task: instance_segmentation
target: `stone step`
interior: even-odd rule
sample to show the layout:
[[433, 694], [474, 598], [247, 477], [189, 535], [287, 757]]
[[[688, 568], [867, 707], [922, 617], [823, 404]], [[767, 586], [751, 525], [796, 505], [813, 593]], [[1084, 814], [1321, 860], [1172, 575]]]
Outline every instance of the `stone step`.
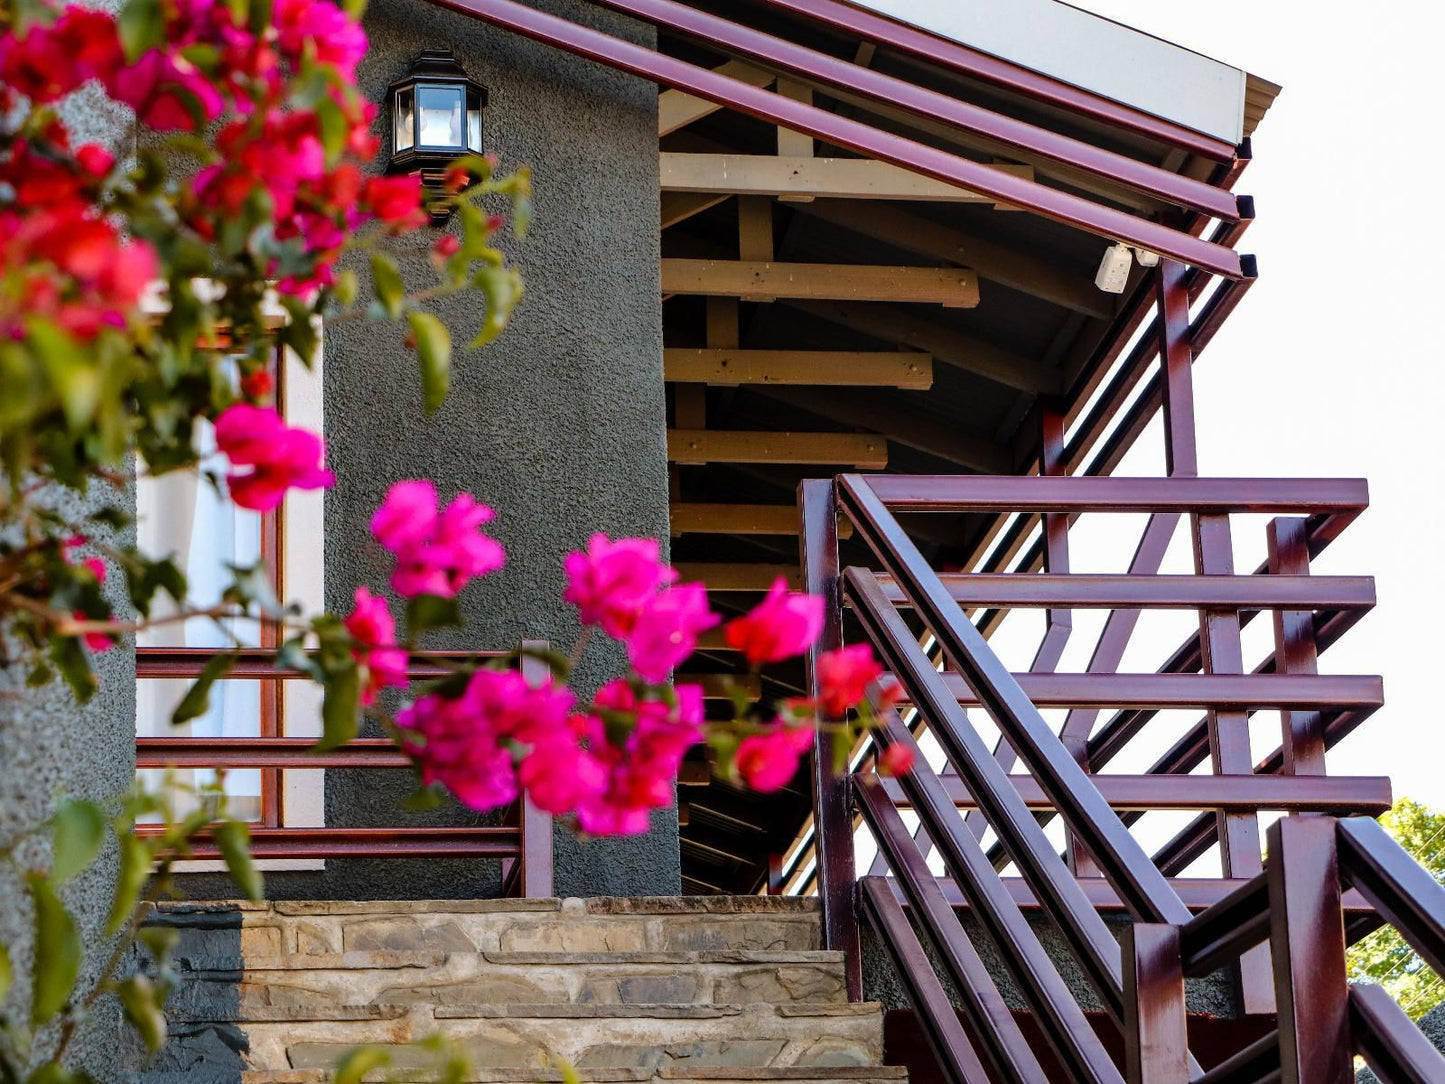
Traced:
[[817, 900], [779, 897], [693, 897], [607, 898], [546, 900], [334, 901], [277, 901], [259, 904], [232, 901], [163, 904], [153, 920], [181, 929], [183, 956], [277, 956], [297, 954], [333, 955], [348, 952], [507, 952], [550, 953], [735, 951], [799, 952], [821, 947]]
[[[895, 1084], [908, 1078], [902, 1066], [772, 1067], [750, 1069], [733, 1067], [709, 1068], [683, 1066], [662, 1066], [657, 1069], [599, 1069], [581, 1072], [578, 1078], [583, 1084], [753, 1084], [770, 1081], [779, 1084], [824, 1084], [828, 1082], [855, 1084]], [[464, 1084], [551, 1084], [567, 1079], [558, 1069], [494, 1069], [474, 1071], [463, 1078]], [[327, 1070], [283, 1070], [279, 1071], [246, 1071], [241, 1074], [240, 1084], [324, 1084], [329, 1078]], [[403, 1084], [419, 1083], [428, 1079], [422, 1072], [410, 1078], [405, 1070], [387, 1070], [368, 1076], [368, 1080], [397, 1082]], [[140, 1078], [136, 1084], [185, 1084], [180, 1074], [149, 1074]]]
[[[443, 1005], [342, 1005], [317, 1003], [253, 1008], [239, 1024], [233, 1019], [188, 1020], [186, 1013], [171, 1011], [175, 1054], [184, 1060], [186, 1046], [208, 1047], [222, 1034], [243, 1052], [246, 1067], [254, 1070], [325, 1069], [352, 1047], [366, 1043], [405, 1044], [439, 1032], [466, 1051], [473, 1063], [490, 1069], [544, 1069], [561, 1059], [581, 1070], [670, 1068], [876, 1066], [882, 1057], [882, 1013], [878, 1004], [716, 1005], [581, 1005], [577, 1004]], [[399, 1064], [426, 1056], [408, 1049], [398, 1052]]]
[[787, 1004], [847, 1001], [841, 952], [681, 952], [553, 953], [459, 952], [360, 952], [335, 954], [298, 954], [287, 956], [179, 956], [181, 982], [171, 1002], [178, 1010], [194, 1012], [217, 1000], [235, 1003], [243, 1020], [251, 1007], [311, 1004], [318, 1001], [349, 1005], [382, 1003], [493, 1004], [558, 1002], [596, 1004]]

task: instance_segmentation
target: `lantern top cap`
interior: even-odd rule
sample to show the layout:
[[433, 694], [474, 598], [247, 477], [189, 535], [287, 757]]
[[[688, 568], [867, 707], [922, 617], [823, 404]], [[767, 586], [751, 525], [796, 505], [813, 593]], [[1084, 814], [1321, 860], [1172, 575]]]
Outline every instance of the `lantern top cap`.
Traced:
[[416, 81], [436, 80], [463, 84], [481, 96], [481, 104], [486, 105], [487, 92], [485, 87], [470, 77], [449, 49], [428, 49], [422, 51], [403, 77], [392, 81], [388, 87], [389, 92]]

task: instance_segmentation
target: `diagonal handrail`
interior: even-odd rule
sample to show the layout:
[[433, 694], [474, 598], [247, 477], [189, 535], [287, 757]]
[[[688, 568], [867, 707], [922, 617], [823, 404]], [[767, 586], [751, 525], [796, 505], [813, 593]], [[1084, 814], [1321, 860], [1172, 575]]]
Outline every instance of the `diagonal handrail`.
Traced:
[[[919, 816], [934, 841], [948, 871], [1004, 960], [1044, 1035], [1073, 1079], [1101, 1084], [1118, 1082], [1119, 1074], [1056, 967], [1001, 879], [987, 862], [977, 840], [964, 825], [939, 778], [922, 759], [906, 726], [891, 709], [882, 709], [883, 726], [874, 734], [886, 744], [902, 744], [915, 753], [915, 766], [903, 780]], [[895, 838], [896, 809], [887, 817], [888, 802], [860, 785], [854, 789], [865, 817], [878, 824], [880, 846], [886, 847], [896, 877], [923, 910], [926, 923], [947, 929], [935, 894], [942, 894], [922, 860], [911, 840]], [[986, 998], [992, 982], [985, 973], [980, 983], [963, 946], [943, 952], [979, 1032], [993, 1026], [989, 1019], [997, 1014]], [[1007, 1045], [1010, 1038], [1006, 1029], [998, 1032], [996, 1040]], [[947, 917], [957, 929], [957, 918]], [[929, 893], [924, 882], [933, 884]]]
[[[1116, 1019], [1121, 1018], [1122, 974], [1118, 944], [1041, 828], [981, 735], [968, 721], [947, 684], [909, 634], [896, 608], [889, 604], [872, 576], [850, 568], [844, 575], [845, 589], [866, 632], [883, 658], [910, 693], [933, 733], [1044, 905], [1060, 927], [1088, 977]], [[938, 795], [962, 824], [962, 820], [940, 783]], [[935, 846], [944, 847], [944, 839], [934, 838]], [[1188, 913], [1180, 903], [1179, 909], [1187, 919]]]
[[[846, 474], [839, 479], [838, 500], [857, 531], [908, 596], [947, 657], [992, 716], [1054, 802], [1074, 833], [1138, 921], [1182, 925], [1191, 915], [1167, 881], [996, 656], [864, 478]], [[986, 786], [999, 793], [990, 801], [1000, 815], [1024, 805], [1002, 769], [984, 747], [988, 764], [969, 763], [971, 789]], [[1042, 843], [1053, 862], [1039, 865], [1035, 874], [1055, 873], [1050, 867], [1056, 862], [1076, 892], [1078, 887], [1026, 809], [1022, 824], [1015, 813], [1011, 825], [988, 811], [1001, 837], [1006, 826], [1017, 832], [1021, 842]], [[950, 719], [959, 712], [955, 701], [949, 710], [946, 682], [929, 666], [923, 678], [939, 723]], [[855, 584], [876, 610], [881, 605], [898, 621], [896, 609], [885, 601], [875, 579], [849, 575], [846, 581], [851, 592]], [[961, 762], [970, 760], [965, 731], [979, 744], [977, 733], [965, 723], [962, 727], [940, 727], [939, 739], [955, 746]], [[1118, 976], [1117, 946], [1105, 930], [1115, 961], [1111, 974]]]

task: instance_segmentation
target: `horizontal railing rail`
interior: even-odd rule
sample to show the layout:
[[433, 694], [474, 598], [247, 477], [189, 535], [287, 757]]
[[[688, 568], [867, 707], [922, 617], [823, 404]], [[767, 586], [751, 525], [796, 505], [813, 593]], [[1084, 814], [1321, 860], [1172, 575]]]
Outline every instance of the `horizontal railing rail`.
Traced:
[[[967, 912], [991, 943], [1049, 1047], [1070, 1080], [1342, 1082], [1358, 1052], [1386, 1079], [1445, 1079], [1445, 1062], [1386, 996], [1345, 983], [1343, 947], [1388, 922], [1432, 967], [1445, 960], [1445, 891], [1371, 820], [1392, 804], [1388, 779], [1325, 775], [1323, 751], [1384, 703], [1378, 676], [1319, 674], [1315, 658], [1375, 605], [1370, 577], [1310, 575], [1308, 559], [1365, 509], [1367, 488], [1353, 480], [1070, 478], [1044, 474], [1036, 478], [840, 476], [824, 490], [804, 490], [804, 567], [810, 583], [834, 583], [836, 644], [847, 614], [875, 649], [886, 670], [869, 695], [878, 723], [868, 734], [879, 751], [904, 745], [915, 766], [900, 778], [879, 777], [867, 755], [845, 780], [848, 803], [878, 847], [873, 872], [856, 883], [858, 913], [900, 943], [895, 967], [937, 967], [957, 995], [967, 1050], [951, 1046], [954, 1009], [936, 995], [937, 975], [903, 977], [924, 1029], [951, 1079], [969, 1079], [980, 1062], [991, 1080], [1039, 1080], [1036, 1052], [1010, 1029], [997, 985], [958, 923]], [[895, 513], [1037, 514], [1047, 558], [1045, 571], [1020, 573], [935, 572]], [[1249, 1013], [1279, 1012], [1278, 1030], [1204, 1072], [1188, 1048], [1184, 983], [1223, 968], [1236, 975]], [[1075, 515], [1144, 512], [1153, 518], [1127, 575], [1070, 572], [1065, 525]], [[1149, 608], [1195, 611], [1201, 626], [1155, 672], [1119, 673], [1138, 613]], [[1034, 929], [1041, 919], [1054, 928], [1120, 1030], [1126, 1058], [1115, 1066]], [[1028, 608], [1046, 610], [1045, 633], [1030, 670], [1009, 671], [971, 618]], [[1141, 773], [1100, 775], [1094, 771], [1125, 751], [1160, 713], [1185, 709], [1204, 713]], [[1055, 673], [1076, 607], [1111, 610], [1088, 672]], [[1269, 514], [1270, 559], [1253, 575], [1233, 574], [1229, 516]], [[1194, 810], [1201, 814], [1151, 856], [1130, 831], [1145, 813]], [[873, 568], [830, 566], [838, 540], [815, 529], [837, 510], [872, 555]], [[1158, 575], [1174, 521], [1189, 517], [1199, 575]], [[1257, 763], [1238, 756], [1251, 715], [1278, 712], [1282, 744]], [[1252, 669], [1242, 656], [1237, 629], [1258, 612], [1272, 615], [1275, 647]], [[1225, 858], [1221, 877], [1180, 877], [1187, 863], [1215, 845]], [[836, 869], [819, 863], [825, 913], [840, 900]], [[997, 750], [985, 744], [968, 713], [981, 709], [1001, 732]], [[1064, 854], [1043, 834], [1043, 819], [1062, 816], [1070, 842]], [[1268, 865], [1257, 826], [1263, 811], [1287, 814], [1269, 829]], [[1061, 734], [1038, 713], [1047, 708], [1071, 709]], [[925, 731], [943, 756], [926, 762], [918, 741]], [[1105, 914], [1124, 920], [1123, 946], [1102, 922]], [[819, 821], [818, 839], [846, 830]], [[913, 929], [934, 949], [930, 966]], [[942, 877], [927, 862], [931, 851], [942, 860]], [[1214, 772], [1194, 771], [1212, 757]]]
[[[501, 859], [504, 893], [546, 897], [553, 893], [552, 817], [522, 798], [507, 814], [505, 824], [494, 826], [421, 827], [310, 825], [263, 823], [250, 826], [251, 854], [262, 860], [390, 859]], [[318, 737], [269, 733], [253, 736], [168, 735], [136, 736], [137, 769], [260, 769], [264, 771], [344, 769], [411, 769], [413, 761], [389, 738], [358, 737], [336, 748], [317, 750]], [[139, 647], [136, 662], [138, 680], [187, 680], [199, 676], [207, 663], [224, 649], [179, 647]], [[249, 648], [231, 652], [235, 661], [219, 681], [293, 681], [311, 676], [302, 668], [277, 666], [275, 649]], [[413, 651], [406, 672], [412, 681], [445, 677], [467, 663], [511, 657], [514, 653], [501, 651]], [[518, 664], [531, 680], [540, 682], [549, 672], [541, 657], [549, 645], [539, 641], [524, 642]], [[220, 857], [216, 846], [204, 832], [192, 849], [197, 860]], [[140, 825], [141, 833], [163, 831], [163, 826]]]

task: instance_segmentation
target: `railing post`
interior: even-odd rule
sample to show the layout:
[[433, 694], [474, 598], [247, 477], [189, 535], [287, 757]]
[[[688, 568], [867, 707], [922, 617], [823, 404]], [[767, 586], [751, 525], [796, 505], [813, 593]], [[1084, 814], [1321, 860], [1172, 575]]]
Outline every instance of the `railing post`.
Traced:
[[[854, 831], [846, 759], [848, 752], [834, 732], [820, 729], [816, 738], [812, 766], [815, 847], [818, 889], [823, 909], [825, 948], [844, 952], [847, 989], [850, 1001], [862, 1001], [862, 981], [855, 893]], [[818, 655], [842, 645], [842, 615], [839, 583], [838, 510], [834, 481], [828, 479], [802, 480], [798, 493], [800, 517], [800, 563], [804, 590], [825, 599], [825, 619], [822, 633], [806, 658], [809, 694], [816, 697], [820, 692], [817, 670]]]
[[1126, 1058], [1126, 1079], [1129, 1084], [1182, 1084], [1190, 1078], [1184, 983], [1178, 929], [1172, 925], [1135, 923], [1125, 929], [1122, 947]]
[[[1283, 770], [1286, 774], [1321, 775], [1326, 773], [1323, 716], [1319, 711], [1282, 711], [1281, 716]], [[1318, 672], [1314, 619], [1312, 611], [1277, 611], [1273, 614], [1276, 672], [1286, 674], [1314, 674]], [[1279, 575], [1308, 575], [1310, 571], [1306, 519], [1280, 517], [1270, 521], [1267, 527], [1269, 573]]]
[[[519, 895], [525, 898], [551, 898], [554, 893], [553, 860], [553, 815], [539, 809], [524, 796], [521, 800], [520, 823], [521, 843]], [[549, 646], [546, 641], [524, 641], [522, 646], [524, 652], [520, 664], [521, 673], [529, 684], [539, 684], [551, 675], [547, 662], [535, 653], [545, 651]]]
[[1336, 820], [1330, 817], [1284, 817], [1268, 829], [1268, 878], [1273, 966], [1278, 1004], [1279, 1047], [1284, 1084], [1353, 1084], [1352, 1052], [1343, 920], [1336, 842]]
[[[1158, 267], [1158, 301], [1167, 465], [1171, 476], [1195, 477], [1198, 473], [1192, 381], [1192, 351], [1185, 267], [1165, 258]], [[1202, 673], [1244, 674], [1238, 611], [1200, 610]], [[1214, 773], [1242, 775], [1253, 773], [1248, 713], [1208, 711], [1208, 733]], [[1262, 869], [1258, 817], [1252, 813], [1218, 816], [1222, 868], [1225, 876], [1248, 879]], [[1191, 515], [1195, 571], [1201, 575], [1232, 575], [1235, 571], [1229, 519], [1226, 514]], [[1273, 1012], [1267, 953], [1262, 947], [1244, 954], [1239, 965], [1242, 1002], [1246, 1014]]]

